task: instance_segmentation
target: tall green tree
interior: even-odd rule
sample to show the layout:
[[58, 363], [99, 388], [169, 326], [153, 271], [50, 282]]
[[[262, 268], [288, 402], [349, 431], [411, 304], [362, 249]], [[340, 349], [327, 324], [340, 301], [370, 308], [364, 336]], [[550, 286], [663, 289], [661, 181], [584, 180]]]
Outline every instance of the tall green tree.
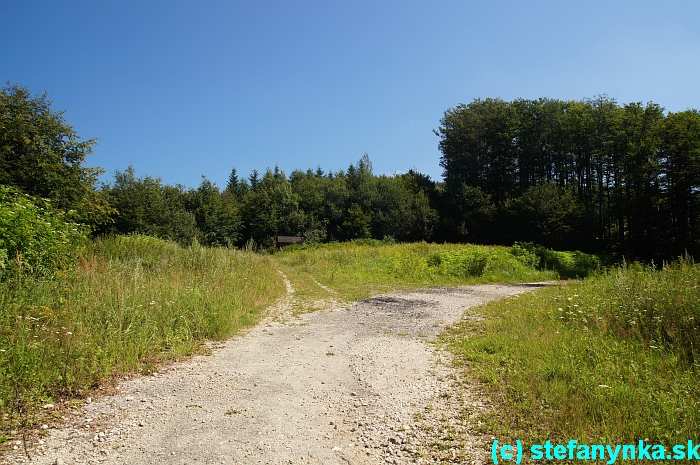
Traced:
[[292, 189], [289, 181], [281, 171], [276, 174], [270, 168], [249, 192], [245, 195], [241, 209], [244, 224], [242, 241], [252, 238], [265, 247], [273, 247], [276, 235], [301, 235], [305, 229], [306, 220], [304, 212], [299, 209], [298, 198]]
[[86, 156], [92, 153], [96, 139], [82, 140], [64, 118], [64, 112], [52, 110], [47, 94], [32, 96], [27, 88], [8, 84], [0, 90], [0, 184], [12, 186], [31, 196], [50, 199], [54, 206], [65, 211], [72, 210], [77, 211], [79, 221], [93, 226], [108, 221], [113, 211], [96, 188], [97, 177], [102, 173], [102, 169], [83, 166]]
[[686, 251], [695, 254], [700, 253], [700, 113], [695, 109], [682, 112], [668, 114], [664, 135], [664, 146], [660, 162], [665, 176], [662, 178], [663, 190], [667, 194], [665, 200], [665, 209], [667, 213], [668, 247], [674, 256], [683, 255]]
[[187, 205], [188, 209], [194, 215], [199, 233], [198, 239], [202, 244], [210, 246], [232, 246], [240, 240], [241, 222], [238, 207], [234, 197], [229, 193], [221, 193], [216, 185], [202, 176], [202, 182], [196, 190], [189, 192]]
[[160, 178], [154, 178], [150, 176], [136, 176], [133, 166], [129, 166], [125, 171], [116, 171], [113, 183], [103, 186], [103, 191], [111, 203], [118, 210], [113, 223], [103, 227], [100, 232], [123, 234], [135, 233], [149, 235], [175, 241], [183, 245], [189, 245], [194, 238], [200, 237], [201, 233], [198, 229], [194, 214], [187, 210], [188, 193], [183, 186], [170, 186], [162, 184]]

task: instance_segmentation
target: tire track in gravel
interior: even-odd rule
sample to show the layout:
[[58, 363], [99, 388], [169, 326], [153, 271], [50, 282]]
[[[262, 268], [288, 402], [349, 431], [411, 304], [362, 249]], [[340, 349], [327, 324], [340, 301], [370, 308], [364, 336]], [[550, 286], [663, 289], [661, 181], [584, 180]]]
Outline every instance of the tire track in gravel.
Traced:
[[[213, 353], [166, 367], [161, 373], [121, 382], [115, 395], [106, 396], [72, 412], [66, 422], [54, 429], [40, 442], [32, 442], [30, 452], [35, 464], [325, 464], [432, 463], [429, 433], [426, 437], [425, 418], [416, 421], [416, 416], [449, 397], [451, 368], [437, 361], [445, 357], [424, 341], [434, 339], [446, 326], [458, 322], [467, 308], [534, 289], [534, 285], [490, 285], [397, 292], [293, 317], [291, 311], [294, 289], [283, 274], [288, 291], [264, 322], [242, 334], [214, 347]], [[467, 436], [462, 451], [452, 451], [452, 458], [469, 457], [470, 461], [482, 462], [479, 446]], [[0, 459], [1, 463], [29, 463], [21, 450], [10, 451]], [[480, 400], [468, 392], [460, 401], [476, 408], [484, 408]], [[444, 404], [438, 423], [455, 408]]]

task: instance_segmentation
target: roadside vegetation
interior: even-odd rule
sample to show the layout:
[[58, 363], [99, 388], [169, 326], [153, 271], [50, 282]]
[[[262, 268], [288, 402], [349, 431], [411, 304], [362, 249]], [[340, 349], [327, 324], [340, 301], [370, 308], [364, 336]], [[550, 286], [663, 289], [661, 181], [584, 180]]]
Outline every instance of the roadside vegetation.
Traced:
[[158, 239], [142, 236], [131, 236], [96, 240], [87, 243], [72, 267], [55, 270], [50, 277], [8, 273], [0, 286], [0, 412], [4, 431], [33, 424], [40, 406], [61, 399], [67, 400], [85, 395], [109, 378], [126, 373], [148, 373], [161, 362], [182, 358], [199, 350], [203, 341], [226, 339], [241, 329], [254, 324], [261, 318], [263, 309], [284, 293], [282, 279], [267, 256], [221, 248], [207, 248], [196, 245], [186, 248]]
[[669, 447], [699, 437], [700, 428], [700, 267], [689, 260], [682, 260], [659, 269], [636, 264], [614, 268], [581, 282], [558, 286], [492, 303], [470, 311], [485, 317], [466, 319], [443, 337], [469, 382], [475, 382], [489, 400], [492, 408], [478, 419], [481, 432], [506, 442], [518, 439], [528, 444], [575, 439], [582, 443], [636, 444], [639, 439]]

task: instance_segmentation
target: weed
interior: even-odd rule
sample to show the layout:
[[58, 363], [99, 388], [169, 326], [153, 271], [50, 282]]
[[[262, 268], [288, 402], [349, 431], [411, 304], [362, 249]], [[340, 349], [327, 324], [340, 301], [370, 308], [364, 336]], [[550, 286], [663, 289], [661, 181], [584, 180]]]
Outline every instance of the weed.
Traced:
[[[205, 339], [223, 339], [259, 320], [262, 309], [284, 293], [284, 286], [269, 257], [223, 249], [210, 249], [197, 246], [182, 248], [173, 243], [144, 236], [132, 236], [96, 240], [90, 244], [73, 269], [47, 278], [15, 277], [0, 283], [0, 431], [6, 431], [23, 422], [30, 422], [40, 407], [55, 398], [81, 396], [98, 386], [102, 381], [120, 373], [152, 371], [158, 363], [187, 356], [197, 351]], [[15, 405], [23, 407], [24, 421]]]
[[491, 400], [495, 408], [480, 419], [481, 431], [507, 439], [518, 439], [531, 442], [575, 438], [580, 441], [620, 443], [636, 441], [640, 438], [670, 446], [698, 436], [700, 432], [700, 385], [698, 377], [698, 357], [700, 306], [700, 268], [686, 259], [658, 270], [640, 265], [623, 266], [574, 284], [554, 287], [489, 304], [473, 311], [485, 315], [485, 320], [464, 321], [442, 337], [456, 356], [455, 361]]

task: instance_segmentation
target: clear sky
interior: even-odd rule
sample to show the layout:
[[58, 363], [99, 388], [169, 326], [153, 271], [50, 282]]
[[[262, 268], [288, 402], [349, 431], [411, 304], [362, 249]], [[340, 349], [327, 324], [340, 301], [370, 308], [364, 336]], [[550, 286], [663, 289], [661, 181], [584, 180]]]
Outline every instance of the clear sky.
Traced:
[[368, 152], [376, 174], [391, 174], [414, 168], [440, 181], [438, 137], [433, 134], [445, 110], [475, 98], [534, 99], [541, 97], [570, 100], [606, 94], [621, 103], [654, 101], [671, 112], [700, 107], [700, 1], [566, 1], [323, 0], [307, 1], [120, 0], [60, 1], [4, 0], [0, 5], [0, 80], [27, 87], [34, 95], [46, 91], [81, 137], [100, 139], [87, 164], [107, 169], [106, 181], [132, 163], [138, 175], [151, 174], [170, 184], [199, 185], [202, 174], [223, 188], [233, 166], [243, 175], [277, 165], [289, 174], [294, 168], [344, 169]]

